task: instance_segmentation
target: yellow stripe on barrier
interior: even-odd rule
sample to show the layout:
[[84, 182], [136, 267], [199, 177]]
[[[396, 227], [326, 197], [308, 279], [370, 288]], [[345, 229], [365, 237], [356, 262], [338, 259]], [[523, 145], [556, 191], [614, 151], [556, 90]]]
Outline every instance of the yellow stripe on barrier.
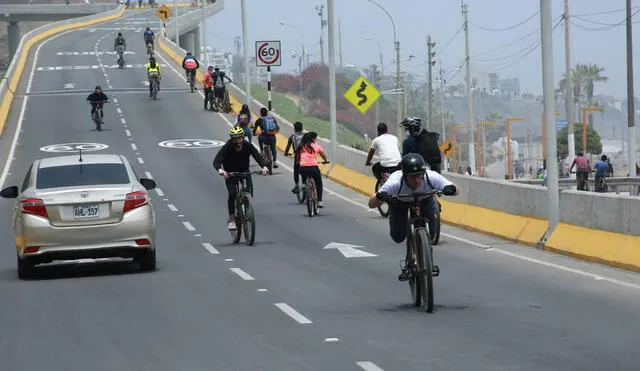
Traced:
[[35, 44], [48, 37], [61, 32], [111, 20], [118, 18], [123, 15], [126, 9], [122, 9], [116, 13], [108, 16], [80, 22], [68, 24], [52, 28], [36, 35], [26, 41], [17, 63], [15, 72], [8, 85], [8, 89], [0, 105], [0, 135], [2, 135], [10, 111], [14, 96], [23, 72], [30, 50]]

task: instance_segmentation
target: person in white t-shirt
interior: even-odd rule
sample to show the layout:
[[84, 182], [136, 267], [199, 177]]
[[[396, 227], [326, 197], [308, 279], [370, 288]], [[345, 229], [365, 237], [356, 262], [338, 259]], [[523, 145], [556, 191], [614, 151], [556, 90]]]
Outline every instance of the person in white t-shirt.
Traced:
[[365, 165], [370, 167], [373, 156], [377, 154], [380, 158], [380, 162], [373, 164], [372, 168], [372, 172], [376, 179], [381, 180], [383, 173], [389, 173], [390, 174], [400, 169], [399, 163], [403, 160], [399, 149], [398, 140], [396, 136], [387, 133], [388, 129], [387, 125], [384, 123], [379, 123], [377, 127], [378, 135], [372, 142]]

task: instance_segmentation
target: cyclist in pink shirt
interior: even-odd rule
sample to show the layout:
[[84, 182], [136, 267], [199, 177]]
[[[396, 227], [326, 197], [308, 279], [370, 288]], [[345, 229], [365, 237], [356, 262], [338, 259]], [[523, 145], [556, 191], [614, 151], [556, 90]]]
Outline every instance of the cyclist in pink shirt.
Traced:
[[591, 167], [588, 159], [584, 156], [582, 152], [578, 152], [569, 170], [571, 173], [575, 165], [576, 169], [576, 178], [578, 182], [578, 190], [589, 190], [587, 189], [581, 189], [579, 180], [583, 179], [585, 187], [587, 187], [587, 183], [591, 172]]
[[318, 205], [319, 209], [324, 207], [322, 199], [323, 195], [323, 190], [322, 177], [318, 165], [317, 156], [319, 155], [326, 162], [328, 161], [323, 149], [316, 141], [317, 139], [317, 132], [309, 132], [304, 134], [300, 144], [296, 152], [299, 154], [300, 174], [304, 183], [309, 176], [314, 179], [317, 189]]

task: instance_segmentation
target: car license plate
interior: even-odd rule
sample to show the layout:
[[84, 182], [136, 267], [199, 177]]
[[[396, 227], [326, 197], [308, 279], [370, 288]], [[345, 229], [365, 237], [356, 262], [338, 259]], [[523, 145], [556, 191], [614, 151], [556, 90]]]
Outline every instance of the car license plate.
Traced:
[[74, 219], [99, 218], [99, 205], [96, 204], [92, 205], [73, 205], [73, 215]]

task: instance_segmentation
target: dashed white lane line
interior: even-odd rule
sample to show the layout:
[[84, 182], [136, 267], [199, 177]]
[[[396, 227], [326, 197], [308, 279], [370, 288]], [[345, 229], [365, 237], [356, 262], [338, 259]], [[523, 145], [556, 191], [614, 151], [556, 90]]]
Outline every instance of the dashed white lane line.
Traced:
[[158, 196], [163, 197], [164, 195], [163, 191], [159, 188], [155, 188], [155, 190], [158, 195]]
[[195, 231], [196, 229], [192, 224], [186, 221], [181, 223], [183, 224], [183, 225], [187, 230], [191, 231]]
[[151, 173], [149, 172], [145, 172], [145, 176], [150, 179], [153, 179], [153, 177]]
[[131, 132], [127, 129], [126, 128], [125, 133], [126, 135], [130, 137], [131, 136]]
[[117, 105], [118, 101], [117, 98], [113, 98], [114, 103], [116, 103]]
[[121, 118], [121, 120], [122, 124], [126, 124], [126, 120], [123, 118]]
[[214, 246], [209, 243], [202, 243], [202, 246], [212, 254], [216, 255], [220, 253], [219, 252]]
[[131, 142], [131, 146], [134, 151], [138, 150], [137, 149], [137, 148], [136, 144], [132, 143]]
[[171, 204], [169, 204], [167, 205], [170, 210], [174, 212], [177, 212], [178, 210], [178, 209], [175, 205]]
[[268, 290], [263, 288], [259, 289], [257, 289], [257, 292], [268, 292]]
[[182, 214], [176, 215], [180, 218], [183, 218], [185, 216]]
[[287, 304], [285, 303], [275, 303], [273, 304], [277, 307], [283, 312], [296, 321], [301, 324], [309, 324], [313, 323], [313, 322], [298, 312], [293, 308]]
[[368, 361], [363, 361], [359, 362], [356, 362], [356, 364], [364, 370], [367, 371], [384, 371], [382, 368], [378, 367], [375, 363]]
[[230, 262], [235, 261], [231, 258], [227, 258], [226, 260], [225, 258], [225, 262]]
[[252, 276], [242, 270], [243, 269], [237, 268], [229, 268], [231, 271], [240, 277], [244, 280], [255, 280]]
[[333, 342], [339, 342], [339, 338], [331, 337], [333, 338], [326, 338], [322, 341], [330, 343]]
[[119, 108], [116, 108], [116, 111], [120, 114], [122, 114], [123, 113], [121, 109], [122, 108], [117, 107]]
[[144, 160], [140, 157], [137, 158], [137, 159], [140, 164], [144, 164]]

